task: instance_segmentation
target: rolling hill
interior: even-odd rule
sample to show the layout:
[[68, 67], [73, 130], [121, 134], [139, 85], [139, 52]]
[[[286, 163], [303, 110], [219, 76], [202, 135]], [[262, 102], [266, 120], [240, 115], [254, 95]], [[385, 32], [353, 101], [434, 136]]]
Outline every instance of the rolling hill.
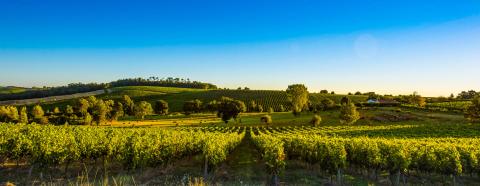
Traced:
[[[117, 101], [122, 99], [123, 95], [129, 95], [135, 102], [142, 101], [147, 101], [153, 104], [157, 100], [164, 100], [168, 102], [170, 107], [170, 112], [178, 112], [182, 111], [183, 103], [190, 100], [198, 99], [205, 103], [225, 96], [244, 101], [248, 105], [253, 99], [258, 105], [262, 105], [266, 112], [270, 107], [276, 111], [280, 110], [281, 104], [285, 109], [289, 109], [287, 97], [285, 91], [271, 90], [211, 90], [182, 88], [162, 87], [146, 86], [130, 86], [128, 87], [119, 87], [113, 88], [108, 93], [97, 96], [98, 98], [105, 99], [112, 99]], [[329, 98], [338, 103], [346, 95], [332, 94], [328, 94], [310, 93], [310, 101], [313, 103], [317, 103], [325, 98]], [[62, 108], [67, 105], [75, 105], [76, 99], [67, 100], [51, 103], [45, 103], [44, 105], [46, 109], [52, 109], [57, 106]], [[348, 97], [355, 102], [361, 102], [366, 100], [368, 96], [349, 95]]]

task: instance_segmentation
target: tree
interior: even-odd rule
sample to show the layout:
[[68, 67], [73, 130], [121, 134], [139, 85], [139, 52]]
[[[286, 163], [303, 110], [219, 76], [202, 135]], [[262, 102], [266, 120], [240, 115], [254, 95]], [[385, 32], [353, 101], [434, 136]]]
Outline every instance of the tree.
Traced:
[[268, 113], [270, 113], [270, 114], [274, 112], [274, 110], [271, 106], [270, 108], [269, 106]]
[[134, 111], [135, 107], [134, 101], [127, 95], [124, 95], [123, 98], [124, 113], [128, 115], [134, 115]]
[[258, 105], [257, 108], [258, 112], [262, 113], [263, 111], [263, 106], [262, 105]]
[[465, 118], [472, 122], [476, 122], [480, 121], [480, 96], [476, 96], [472, 101], [472, 104], [467, 107], [464, 114]]
[[335, 102], [332, 100], [328, 98], [326, 98], [321, 101], [321, 102], [323, 109], [323, 110], [327, 110], [331, 109], [335, 107]]
[[155, 103], [154, 108], [154, 112], [157, 114], [164, 115], [168, 114], [169, 106], [167, 102], [163, 100], [157, 100]]
[[349, 103], [343, 104], [341, 105], [340, 110], [340, 120], [342, 123], [351, 124], [355, 123], [360, 117], [360, 115], [355, 106], [354, 103], [350, 102]]
[[452, 93], [451, 93], [448, 99], [450, 100], [454, 100], [455, 98], [454, 94]]
[[69, 116], [73, 115], [74, 113], [73, 107], [69, 105], [67, 105], [65, 111], [65, 113]]
[[251, 100], [249, 104], [248, 110], [249, 112], [253, 112], [257, 111], [257, 105], [255, 101], [253, 100]]
[[319, 126], [322, 120], [320, 116], [315, 114], [310, 122], [310, 124], [312, 124], [314, 126]]
[[104, 101], [100, 99], [101, 100], [96, 101], [95, 105], [94, 106], [92, 111], [93, 117], [93, 121], [94, 121], [99, 125], [102, 123], [106, 122], [107, 118], [108, 108]]
[[113, 122], [114, 121], [118, 120], [118, 118], [124, 116], [124, 111], [123, 104], [120, 102], [116, 102], [113, 107], [110, 114], [110, 118]]
[[135, 106], [135, 116], [140, 117], [143, 121], [145, 116], [153, 113], [153, 110], [151, 104], [145, 101], [141, 101], [140, 103]]
[[425, 98], [417, 94], [419, 93], [415, 92], [410, 96], [410, 101], [409, 99], [410, 104], [412, 104], [416, 105], [420, 107], [425, 107], [426, 103], [426, 102]]
[[218, 104], [216, 100], [214, 100], [210, 101], [206, 106], [205, 109], [210, 112], [214, 112], [217, 111], [218, 107]]
[[54, 114], [60, 114], [61, 112], [59, 108], [57, 107], [55, 107], [53, 111]]
[[333, 91], [330, 93], [333, 95], [336, 93]]
[[285, 112], [285, 109], [283, 105], [280, 105], [280, 112]]
[[195, 100], [187, 101], [184, 103], [183, 110], [185, 114], [185, 115], [189, 115], [193, 113], [197, 113], [201, 112], [202, 106], [202, 102], [200, 100], [196, 99]]
[[48, 124], [48, 119], [43, 115], [45, 114], [41, 106], [39, 105], [35, 105], [32, 110], [32, 115], [35, 122], [42, 124]]
[[473, 90], [468, 90], [470, 91], [462, 91], [462, 92], [458, 94], [457, 98], [460, 99], [472, 99], [476, 97], [479, 93], [477, 93], [477, 92]]
[[328, 94], [330, 92], [327, 90], [321, 90], [320, 93], [323, 94]]
[[19, 121], [20, 123], [24, 123], [27, 124], [28, 122], [28, 117], [27, 108], [24, 106], [23, 106], [20, 111], [19, 117]]
[[306, 87], [302, 84], [295, 84], [293, 85], [289, 85], [286, 91], [287, 95], [289, 100], [292, 105], [292, 110], [295, 116], [296, 115], [297, 116], [307, 104], [308, 100], [308, 91]]
[[359, 91], [357, 91], [357, 93], [356, 91], [354, 95], [361, 95], [363, 94]]
[[85, 116], [88, 112], [89, 107], [90, 109], [90, 103], [85, 99], [81, 98], [80, 100], [79, 98], [78, 105], [78, 112], [80, 112], [82, 116]]
[[221, 117], [223, 122], [227, 123], [231, 119], [237, 119], [238, 115], [242, 112], [246, 112], [246, 107], [244, 103], [244, 102], [230, 98], [226, 97], [222, 97], [219, 101], [217, 116]]
[[347, 104], [351, 102], [351, 101], [348, 97], [344, 96], [341, 100], [341, 104]]
[[261, 122], [267, 124], [268, 125], [272, 123], [272, 119], [270, 115], [265, 115], [261, 117], [260, 120]]
[[91, 125], [93, 119], [91, 115], [87, 112], [84, 117], [83, 122], [84, 125]]
[[0, 106], [0, 122], [17, 122], [19, 118], [19, 115], [18, 110], [16, 107], [12, 106]]

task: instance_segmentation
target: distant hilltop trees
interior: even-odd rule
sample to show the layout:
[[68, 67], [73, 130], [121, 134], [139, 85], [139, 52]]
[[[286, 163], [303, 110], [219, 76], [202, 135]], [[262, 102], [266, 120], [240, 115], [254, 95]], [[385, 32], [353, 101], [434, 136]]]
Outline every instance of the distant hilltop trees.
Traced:
[[209, 83], [205, 83], [197, 81], [192, 81], [189, 79], [167, 77], [169, 78], [150, 77], [146, 79], [142, 78], [136, 78], [122, 79], [108, 83], [90, 83], [86, 84], [82, 83], [73, 83], [66, 86], [50, 87], [37, 88], [18, 93], [10, 93], [0, 94], [0, 101], [25, 99], [40, 98], [52, 96], [68, 95], [71, 94], [88, 92], [105, 89], [113, 87], [130, 86], [152, 86], [173, 87], [182, 88], [205, 89], [217, 89], [217, 86]]

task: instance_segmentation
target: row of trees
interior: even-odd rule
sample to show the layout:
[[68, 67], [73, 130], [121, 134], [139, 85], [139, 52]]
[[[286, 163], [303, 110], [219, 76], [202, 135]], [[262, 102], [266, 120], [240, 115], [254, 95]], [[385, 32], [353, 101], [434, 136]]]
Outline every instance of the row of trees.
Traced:
[[99, 124], [118, 120], [118, 118], [126, 115], [135, 116], [143, 120], [145, 116], [154, 113], [163, 115], [168, 114], [168, 102], [161, 100], [156, 101], [154, 107], [149, 103], [145, 101], [143, 101], [136, 103], [128, 96], [126, 94], [121, 101], [107, 100], [98, 99], [93, 96], [79, 99], [74, 106], [66, 105], [64, 109], [62, 110], [56, 107], [51, 111], [45, 112], [40, 105], [36, 105], [31, 108], [29, 113], [26, 106], [19, 108], [12, 106], [0, 106], [0, 122], [10, 122], [27, 123], [34, 122], [42, 124], [52, 123], [57, 124], [66, 124], [64, 123], [89, 125], [92, 124]]

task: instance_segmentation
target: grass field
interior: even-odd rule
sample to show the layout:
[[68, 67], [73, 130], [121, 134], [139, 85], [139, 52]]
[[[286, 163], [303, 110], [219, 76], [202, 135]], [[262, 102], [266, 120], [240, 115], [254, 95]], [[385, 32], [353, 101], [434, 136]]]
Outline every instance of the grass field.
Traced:
[[21, 93], [27, 91], [28, 89], [21, 87], [0, 87], [0, 94], [10, 94]]

